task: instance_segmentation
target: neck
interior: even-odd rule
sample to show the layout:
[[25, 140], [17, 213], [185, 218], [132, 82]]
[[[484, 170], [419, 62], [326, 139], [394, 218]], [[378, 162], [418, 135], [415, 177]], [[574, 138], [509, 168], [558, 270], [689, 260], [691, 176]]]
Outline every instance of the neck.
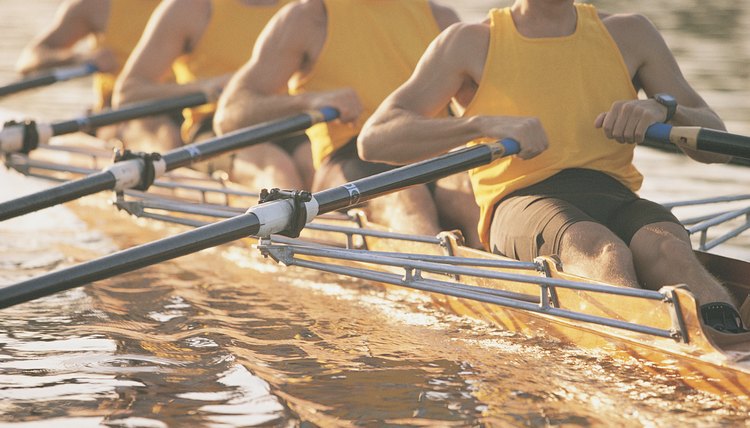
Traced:
[[575, 32], [577, 20], [576, 10], [572, 0], [517, 0], [510, 9], [517, 29], [523, 36], [533, 38], [569, 36]]

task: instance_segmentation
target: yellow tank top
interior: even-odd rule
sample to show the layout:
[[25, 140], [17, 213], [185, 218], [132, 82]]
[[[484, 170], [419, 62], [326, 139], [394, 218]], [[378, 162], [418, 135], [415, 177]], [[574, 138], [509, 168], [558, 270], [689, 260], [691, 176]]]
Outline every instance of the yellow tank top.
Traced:
[[[159, 0], [109, 0], [109, 13], [106, 23], [106, 30], [101, 34], [97, 36], [95, 44], [98, 48], [107, 48], [112, 51], [121, 70], [139, 39], [153, 11], [159, 3]], [[96, 100], [94, 107], [95, 111], [111, 106], [111, 98], [118, 70], [116, 74], [98, 73], [94, 75], [94, 87]]]
[[[211, 20], [193, 51], [178, 58], [173, 64], [173, 70], [177, 82], [182, 84], [201, 79], [214, 77], [235, 72], [250, 59], [255, 42], [265, 25], [278, 10], [292, 0], [282, 0], [271, 6], [248, 6], [237, 0], [211, 0]], [[186, 142], [192, 130], [215, 112], [215, 103], [187, 110], [183, 113], [185, 118], [182, 129], [183, 138]]]
[[301, 80], [290, 84], [290, 94], [321, 91], [350, 87], [356, 91], [365, 109], [354, 127], [337, 123], [317, 124], [306, 132], [311, 141], [314, 166], [318, 168], [325, 159], [359, 133], [363, 124], [383, 100], [410, 76], [422, 54], [429, 44], [439, 34], [439, 28], [433, 16], [429, 3], [425, 0], [324, 0], [327, 13], [327, 34], [325, 43], [311, 72]]
[[482, 77], [474, 98], [463, 116], [488, 115], [527, 116], [539, 118], [549, 139], [549, 149], [531, 160], [522, 160], [516, 157], [504, 158], [490, 165], [477, 168], [470, 172], [476, 199], [481, 211], [478, 229], [483, 242], [487, 243], [494, 205], [509, 193], [541, 181], [564, 169], [583, 168], [602, 171], [613, 176], [634, 191], [641, 187], [642, 177], [632, 163], [634, 145], [621, 144], [606, 138], [602, 130], [594, 127], [595, 118], [601, 113], [608, 111], [615, 100], [636, 99], [637, 94], [619, 49], [599, 18], [596, 9], [592, 5], [576, 4], [577, 16], [577, 28], [571, 36], [547, 38], [526, 38], [518, 33], [508, 8], [490, 10], [490, 43]]

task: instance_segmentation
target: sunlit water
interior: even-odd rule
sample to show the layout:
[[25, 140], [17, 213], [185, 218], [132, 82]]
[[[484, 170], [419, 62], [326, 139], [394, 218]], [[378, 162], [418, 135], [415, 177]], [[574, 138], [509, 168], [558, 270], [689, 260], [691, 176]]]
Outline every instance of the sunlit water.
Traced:
[[[211, 426], [378, 425], [619, 426], [696, 426], [745, 425], [750, 404], [742, 399], [718, 398], [686, 388], [673, 374], [647, 372], [640, 361], [621, 361], [542, 338], [529, 338], [434, 310], [427, 299], [414, 293], [380, 291], [357, 281], [282, 267], [263, 261], [245, 244], [212, 250], [2, 311], [0, 322], [0, 426]], [[750, 6], [741, 3], [669, 2], [668, 6], [641, 1], [627, 3], [603, 2], [611, 11], [627, 7], [644, 12], [664, 31], [687, 76], [736, 132], [750, 132], [749, 42]], [[9, 284], [37, 274], [171, 234], [185, 229], [129, 219], [105, 205], [104, 198], [92, 197], [66, 208], [56, 208], [0, 224], [0, 284]], [[643, 194], [660, 201], [748, 192], [748, 168], [699, 165], [673, 155], [641, 149], [637, 161], [647, 177]], [[0, 81], [12, 80], [12, 66], [22, 45], [50, 19], [57, 1], [0, 0], [4, 23], [0, 45]], [[68, 118], [83, 110], [88, 100], [88, 81], [69, 83], [0, 101], [0, 107], [28, 112], [45, 119]], [[40, 188], [45, 183], [2, 172], [0, 179], [0, 200]], [[461, 11], [465, 19], [478, 21], [492, 2], [466, 1]], [[750, 260], [747, 237], [716, 250]]]

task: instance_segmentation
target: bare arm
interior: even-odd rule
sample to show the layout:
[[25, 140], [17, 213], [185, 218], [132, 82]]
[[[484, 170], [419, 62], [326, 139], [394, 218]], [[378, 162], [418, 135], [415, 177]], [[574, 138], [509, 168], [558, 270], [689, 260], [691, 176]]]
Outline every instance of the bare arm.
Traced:
[[[643, 141], [647, 127], [654, 123], [663, 121], [666, 116], [666, 108], [652, 99], [656, 93], [668, 93], [677, 99], [678, 106], [675, 114], [670, 123], [677, 126], [700, 126], [716, 129], [724, 130], [725, 126], [719, 117], [685, 79], [672, 53], [659, 32], [649, 20], [639, 15], [613, 15], [604, 22], [618, 44], [625, 57], [637, 58], [637, 76], [650, 99], [615, 103], [609, 111], [599, 116], [595, 125], [603, 128], [608, 137], [624, 143], [639, 143]], [[700, 162], [728, 162], [732, 157], [679, 147], [690, 157]]]
[[183, 85], [167, 81], [173, 62], [180, 56], [188, 52], [198, 42], [210, 19], [211, 3], [206, 0], [191, 0], [188, 5], [184, 0], [170, 0], [160, 4], [151, 17], [141, 38], [129, 58], [116, 83], [113, 101], [115, 106], [151, 99], [177, 96], [198, 91], [204, 91], [210, 96], [214, 96], [229, 78], [224, 76], [187, 83]]
[[434, 117], [442, 110], [466, 87], [473, 86], [480, 79], [489, 44], [489, 28], [483, 24], [457, 24], [444, 31], [428, 48], [410, 79], [385, 100], [367, 122], [358, 139], [359, 155], [366, 160], [399, 164], [409, 163], [438, 155], [475, 139], [483, 137], [498, 139], [508, 137], [518, 139], [522, 149], [519, 157], [530, 158], [544, 150], [548, 144], [540, 122], [534, 118], [515, 118], [499, 116], [452, 117], [440, 118]]
[[103, 32], [105, 28], [109, 10], [108, 2], [97, 0], [67, 0], [59, 8], [50, 27], [24, 48], [16, 65], [17, 71], [22, 74], [26, 74], [58, 66], [81, 63], [94, 60], [102, 71], [108, 72], [116, 69], [112, 55], [107, 52], [91, 52], [83, 54], [74, 53], [75, 44], [90, 35]]
[[290, 79], [299, 78], [313, 67], [319, 51], [325, 41], [327, 24], [322, 0], [316, 0], [290, 4], [278, 12], [267, 25], [256, 43], [252, 57], [232, 78], [219, 100], [213, 126], [218, 134], [224, 133], [260, 122], [324, 106], [339, 108], [341, 121], [353, 122], [363, 110], [355, 93], [351, 88], [322, 92], [310, 92], [297, 95], [289, 95], [287, 90]]

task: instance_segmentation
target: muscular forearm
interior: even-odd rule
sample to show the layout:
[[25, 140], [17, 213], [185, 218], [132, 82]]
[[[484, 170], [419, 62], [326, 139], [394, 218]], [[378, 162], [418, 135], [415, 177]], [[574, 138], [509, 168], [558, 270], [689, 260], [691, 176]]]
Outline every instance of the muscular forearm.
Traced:
[[200, 80], [183, 84], [154, 82], [146, 79], [132, 78], [127, 78], [117, 83], [115, 88], [115, 92], [113, 98], [113, 106], [118, 107], [128, 104], [154, 99], [175, 97], [196, 92], [205, 92], [209, 100], [215, 100], [226, 78], [222, 76], [213, 78]]
[[311, 95], [305, 94], [292, 96], [283, 94], [277, 95], [260, 95], [242, 91], [222, 95], [214, 119], [214, 128], [217, 133], [222, 134], [259, 123], [298, 113], [312, 108], [309, 99]]
[[365, 126], [358, 140], [359, 155], [365, 160], [395, 164], [406, 164], [442, 154], [471, 140], [484, 136], [480, 124], [482, 117], [458, 118], [453, 117], [441, 118], [426, 118], [401, 109], [393, 108], [384, 113], [374, 116]]

